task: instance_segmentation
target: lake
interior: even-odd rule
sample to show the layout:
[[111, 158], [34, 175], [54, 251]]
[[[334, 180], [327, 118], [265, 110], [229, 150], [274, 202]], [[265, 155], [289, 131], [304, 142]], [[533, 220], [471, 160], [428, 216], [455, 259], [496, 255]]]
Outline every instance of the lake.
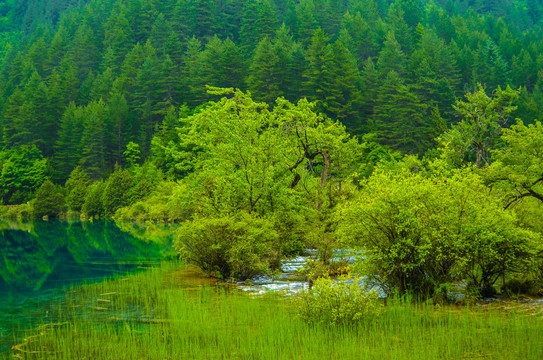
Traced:
[[173, 232], [168, 227], [147, 227], [129, 223], [116, 223], [112, 221], [77, 222], [45, 221], [37, 221], [25, 223], [0, 221], [0, 355], [6, 352], [20, 336], [25, 328], [47, 319], [49, 315], [48, 306], [61, 297], [66, 289], [74, 285], [99, 281], [103, 279], [136, 271], [154, 265], [162, 259], [174, 257], [172, 246]]

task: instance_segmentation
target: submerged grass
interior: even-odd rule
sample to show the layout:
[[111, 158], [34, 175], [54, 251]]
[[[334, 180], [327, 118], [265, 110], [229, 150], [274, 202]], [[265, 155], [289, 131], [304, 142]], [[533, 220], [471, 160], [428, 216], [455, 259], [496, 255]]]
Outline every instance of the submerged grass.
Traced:
[[201, 277], [191, 268], [179, 269], [179, 265], [169, 264], [122, 279], [117, 279], [72, 289], [58, 305], [58, 313], [54, 320], [28, 333], [24, 342], [14, 347], [12, 355], [27, 359], [299, 359], [543, 359], [543, 321], [541, 311], [526, 313], [479, 308], [435, 308], [430, 305], [414, 305], [400, 301], [390, 302], [378, 317], [369, 318], [357, 326], [328, 327], [306, 324], [293, 313], [290, 300], [279, 296], [252, 297], [226, 286], [217, 285]]

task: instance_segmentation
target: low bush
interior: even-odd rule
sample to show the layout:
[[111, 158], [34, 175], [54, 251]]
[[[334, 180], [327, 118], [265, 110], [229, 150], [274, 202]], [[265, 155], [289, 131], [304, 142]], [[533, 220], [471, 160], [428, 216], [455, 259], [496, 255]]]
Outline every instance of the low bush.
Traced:
[[279, 236], [273, 228], [273, 223], [265, 219], [258, 218], [246, 213], [239, 213], [235, 215], [210, 218], [199, 218], [183, 223], [179, 231], [179, 238], [175, 243], [175, 247], [180, 256], [184, 260], [197, 265], [210, 275], [220, 278], [229, 278], [246, 279], [260, 273], [266, 272], [279, 264], [277, 260], [279, 256]]
[[375, 290], [368, 290], [362, 285], [360, 280], [347, 277], [342, 277], [337, 280], [333, 280], [328, 277], [323, 277], [316, 280], [311, 288], [300, 292], [294, 299], [294, 306], [299, 316], [306, 321], [312, 323], [318, 323], [324, 325], [346, 325], [359, 323], [378, 315], [382, 307], [382, 305]]

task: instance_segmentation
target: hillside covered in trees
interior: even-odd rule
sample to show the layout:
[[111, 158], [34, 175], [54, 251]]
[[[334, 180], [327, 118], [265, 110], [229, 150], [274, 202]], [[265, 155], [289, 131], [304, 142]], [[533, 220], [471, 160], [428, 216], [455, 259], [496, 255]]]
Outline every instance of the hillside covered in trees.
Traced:
[[278, 268], [281, 259], [313, 247], [318, 259], [306, 270], [316, 276], [333, 270], [335, 249], [358, 249], [366, 260], [355, 263], [354, 271], [383, 286], [384, 292], [413, 293], [420, 297], [447, 295], [453, 282], [462, 281], [477, 294], [493, 295], [496, 281], [514, 281], [535, 294], [543, 288], [543, 164], [543, 125], [543, 33], [540, 1], [510, 1], [244, 0], [181, 0], [175, 1], [129, 0], [53, 1], [30, 0], [1, 2], [0, 95], [0, 199], [0, 217], [112, 217], [118, 220], [181, 221], [175, 243], [177, 253], [215, 277], [243, 279]]
[[[371, 134], [375, 142], [403, 153], [421, 155], [435, 145], [434, 138], [459, 119], [452, 106], [466, 91], [475, 91], [477, 82], [483, 84], [489, 93], [507, 85], [520, 90], [517, 111], [512, 115], [528, 121], [539, 118], [543, 103], [542, 81], [543, 43], [540, 1], [479, 1], [289, 0], [137, 0], [131, 1], [119, 0], [8, 0], [0, 2], [0, 126], [3, 151], [0, 157], [3, 167], [0, 184], [4, 204], [19, 203], [30, 199], [46, 177], [62, 185], [78, 165], [95, 180], [108, 176], [117, 164], [127, 167], [127, 144], [136, 144], [141, 161], [165, 155], [153, 150], [152, 138], [158, 132], [171, 137], [178, 118], [186, 116], [217, 97], [206, 93], [205, 85], [237, 88], [250, 91], [254, 99], [272, 104], [278, 96], [294, 102], [304, 97], [317, 103], [316, 110], [345, 125], [351, 134]], [[31, 178], [17, 188], [10, 167], [24, 157]], [[170, 177], [179, 178], [183, 173], [169, 171]]]

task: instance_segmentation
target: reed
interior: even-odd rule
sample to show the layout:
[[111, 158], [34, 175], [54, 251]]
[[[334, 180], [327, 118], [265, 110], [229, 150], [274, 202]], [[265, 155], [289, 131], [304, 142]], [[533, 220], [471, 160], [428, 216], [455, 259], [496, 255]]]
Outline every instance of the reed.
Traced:
[[437, 308], [427, 304], [413, 304], [408, 301], [390, 301], [378, 316], [369, 318], [355, 326], [324, 326], [307, 324], [294, 314], [289, 298], [276, 295], [252, 297], [226, 285], [215, 284], [198, 276], [190, 268], [180, 271], [177, 263], [166, 263], [161, 267], [122, 278], [70, 289], [57, 307], [58, 312], [50, 321], [29, 332], [24, 342], [13, 348], [13, 355], [26, 359], [274, 359], [537, 359], [543, 358], [543, 322], [541, 309], [524, 312], [518, 310], [488, 309], [477, 305], [470, 308], [444, 307]]

